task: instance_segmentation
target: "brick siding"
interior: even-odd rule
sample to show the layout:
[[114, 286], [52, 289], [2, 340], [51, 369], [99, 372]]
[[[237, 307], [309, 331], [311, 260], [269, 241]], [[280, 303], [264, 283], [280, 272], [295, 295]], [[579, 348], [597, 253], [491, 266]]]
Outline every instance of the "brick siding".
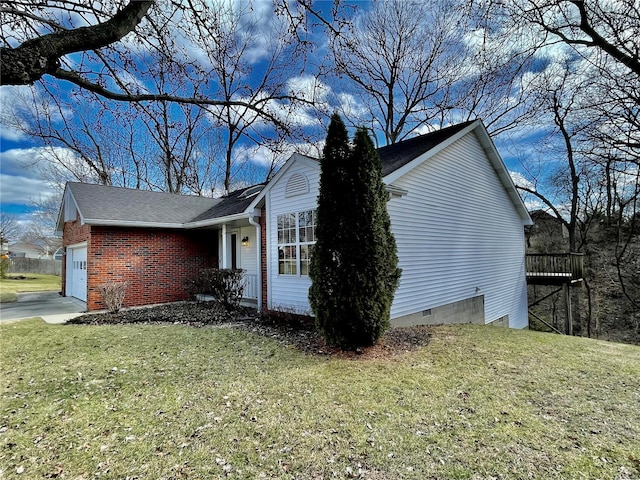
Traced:
[[118, 281], [126, 281], [128, 285], [125, 300], [125, 306], [135, 306], [184, 300], [189, 298], [184, 288], [184, 281], [198, 274], [201, 269], [217, 266], [217, 236], [215, 231], [185, 231], [94, 226], [91, 230], [87, 270], [88, 278], [87, 309], [92, 310], [104, 308], [98, 286], [111, 280]]
[[[87, 257], [87, 309], [92, 310], [105, 308], [97, 286], [110, 280], [127, 282], [128, 286], [125, 298], [125, 306], [135, 306], [184, 300], [188, 297], [183, 285], [185, 280], [194, 276], [202, 269], [217, 266], [217, 235], [215, 231], [186, 231], [108, 227], [81, 225], [79, 219], [64, 224], [63, 243], [64, 247], [86, 241], [88, 246]], [[66, 295], [66, 248], [62, 264], [62, 291]]]

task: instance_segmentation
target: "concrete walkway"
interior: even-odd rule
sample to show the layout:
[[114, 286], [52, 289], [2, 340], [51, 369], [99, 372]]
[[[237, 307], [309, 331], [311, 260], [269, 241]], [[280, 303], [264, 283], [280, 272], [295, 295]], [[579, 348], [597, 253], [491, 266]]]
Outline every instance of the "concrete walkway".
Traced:
[[0, 322], [15, 321], [26, 318], [41, 317], [45, 322], [55, 324], [60, 324], [80, 315], [86, 311], [86, 303], [71, 297], [61, 297], [58, 292], [34, 292], [32, 293], [17, 293], [17, 302], [11, 303], [4, 303], [0, 305]]

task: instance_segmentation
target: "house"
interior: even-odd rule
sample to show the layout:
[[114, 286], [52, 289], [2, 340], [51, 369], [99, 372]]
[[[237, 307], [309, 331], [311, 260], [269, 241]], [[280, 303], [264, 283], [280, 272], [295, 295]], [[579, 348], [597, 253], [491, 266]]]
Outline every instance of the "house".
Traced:
[[13, 258], [23, 258], [46, 259], [51, 258], [51, 253], [45, 245], [45, 247], [32, 243], [21, 242], [17, 243], [12, 243], [8, 245], [9, 256]]
[[[254, 301], [258, 308], [283, 308], [308, 313], [309, 261], [315, 239], [315, 213], [320, 171], [319, 160], [295, 153], [269, 182], [214, 199], [75, 183], [67, 184], [58, 221], [65, 249], [64, 294], [87, 300], [88, 310], [103, 308], [97, 285], [112, 280], [129, 282], [125, 301], [128, 306], [174, 301], [186, 298], [182, 282], [205, 267], [238, 268], [245, 269], [245, 299]], [[518, 328], [527, 327], [524, 226], [532, 222], [500, 157], [481, 121], [477, 120], [453, 126], [379, 149], [389, 198], [388, 209], [397, 246], [402, 277], [391, 308], [392, 325], [465, 322], [498, 324]]]

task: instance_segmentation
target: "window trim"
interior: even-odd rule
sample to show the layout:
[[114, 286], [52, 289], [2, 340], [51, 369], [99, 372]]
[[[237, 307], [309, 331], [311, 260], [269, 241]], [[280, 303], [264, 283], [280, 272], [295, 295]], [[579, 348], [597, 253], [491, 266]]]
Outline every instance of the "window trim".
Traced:
[[[309, 273], [309, 268], [312, 251], [307, 254], [307, 258], [302, 259], [302, 247], [313, 247], [316, 243], [315, 229], [317, 225], [317, 209], [309, 209], [292, 212], [288, 212], [276, 215], [276, 231], [277, 261], [277, 268], [278, 276], [289, 277], [308, 277]], [[311, 229], [312, 241], [301, 241], [300, 229]], [[311, 212], [311, 223], [306, 223], [301, 226], [301, 215]], [[281, 258], [280, 252], [293, 247], [293, 256]], [[281, 267], [288, 264], [294, 266], [293, 273], [285, 273]], [[293, 229], [290, 222], [285, 224], [286, 221], [291, 219], [293, 215], [294, 223]], [[287, 243], [283, 241], [287, 231], [289, 236]], [[292, 229], [295, 234], [295, 239], [291, 242], [291, 237]], [[282, 220], [283, 228], [280, 228], [282, 217], [290, 217]], [[304, 269], [307, 273], [303, 273], [303, 263], [307, 265]], [[310, 232], [305, 231], [305, 239]]]

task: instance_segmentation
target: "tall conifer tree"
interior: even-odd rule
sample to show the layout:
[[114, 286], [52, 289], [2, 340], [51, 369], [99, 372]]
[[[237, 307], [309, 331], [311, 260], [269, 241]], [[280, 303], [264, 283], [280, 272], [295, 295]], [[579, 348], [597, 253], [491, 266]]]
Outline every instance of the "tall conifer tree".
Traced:
[[339, 116], [334, 114], [329, 128], [321, 165], [320, 191], [318, 200], [317, 241], [311, 262], [311, 275], [310, 303], [315, 315], [318, 329], [329, 345], [345, 348], [373, 345], [389, 326], [389, 311], [400, 276], [395, 241], [390, 228], [390, 222], [386, 207], [387, 194], [382, 181], [382, 169], [378, 155], [365, 129], [359, 129], [355, 135], [353, 149], [349, 148], [347, 131]]

